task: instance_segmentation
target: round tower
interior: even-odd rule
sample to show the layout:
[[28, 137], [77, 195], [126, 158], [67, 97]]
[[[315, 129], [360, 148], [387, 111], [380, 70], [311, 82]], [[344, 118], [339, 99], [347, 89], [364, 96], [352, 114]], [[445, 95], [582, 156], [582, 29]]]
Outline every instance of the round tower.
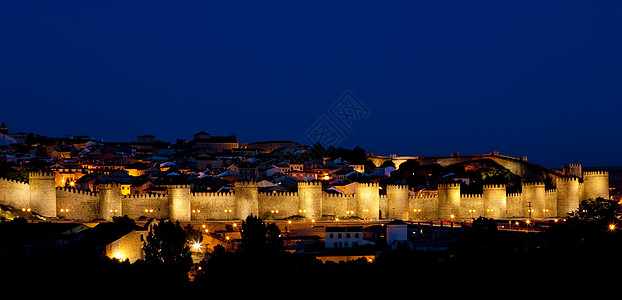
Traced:
[[585, 200], [590, 199], [595, 199], [600, 197], [605, 199], [609, 199], [609, 173], [606, 171], [587, 171], [583, 173], [583, 177], [584, 193], [582, 198]]
[[439, 214], [436, 218], [445, 219], [449, 219], [453, 218], [458, 219], [460, 218], [460, 183], [446, 183], [444, 184], [438, 184], [438, 194]]
[[320, 219], [322, 216], [322, 197], [323, 195], [321, 182], [317, 181], [310, 182], [298, 182], [298, 193], [299, 201], [298, 214], [308, 219]]
[[120, 185], [116, 183], [104, 183], [99, 185], [99, 192], [98, 194], [100, 206], [99, 211], [99, 218], [104, 220], [111, 221], [114, 217], [123, 216], [122, 205], [122, 200], [123, 196], [122, 194]]
[[234, 183], [235, 193], [235, 203], [234, 208], [235, 210], [233, 215], [238, 219], [246, 219], [250, 214], [257, 216], [258, 214], [258, 184], [253, 181], [249, 182], [243, 181], [239, 181]]
[[[542, 182], [535, 182], [531, 183], [522, 183], [522, 192], [523, 202], [524, 206], [522, 216], [529, 217], [539, 219], [543, 219], [547, 217], [547, 212], [552, 211], [552, 207], [549, 206], [555, 204], [551, 203], [547, 206], [545, 192], [545, 184]], [[548, 216], [553, 216], [549, 214]]]
[[484, 217], [496, 219], [505, 218], [507, 214], [507, 200], [506, 185], [500, 184], [489, 184], [483, 186], [483, 195], [482, 193], [483, 203], [482, 212]]
[[45, 217], [57, 217], [56, 202], [56, 197], [55, 176], [54, 172], [30, 172], [29, 177], [30, 209], [35, 212]]
[[386, 195], [387, 197], [387, 218], [394, 219], [409, 220], [409, 190], [407, 185], [387, 185]]
[[356, 209], [354, 214], [359, 217], [368, 220], [376, 220], [380, 218], [380, 206], [379, 183], [356, 183]]
[[191, 212], [190, 189], [190, 185], [167, 185], [167, 192], [169, 204], [169, 217], [171, 220], [183, 222], [191, 221]]
[[556, 183], [557, 191], [557, 212], [558, 216], [563, 217], [569, 213], [578, 210], [581, 199], [583, 186], [578, 177], [568, 177], [564, 178], [558, 178]]

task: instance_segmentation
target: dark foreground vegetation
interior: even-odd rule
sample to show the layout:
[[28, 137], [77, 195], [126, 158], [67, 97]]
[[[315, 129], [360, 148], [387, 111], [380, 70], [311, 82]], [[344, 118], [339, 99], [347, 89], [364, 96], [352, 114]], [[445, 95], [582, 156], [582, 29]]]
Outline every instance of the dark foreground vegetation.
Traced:
[[278, 227], [251, 216], [242, 223], [242, 243], [237, 252], [228, 252], [219, 246], [198, 264], [192, 264], [186, 243], [187, 230], [170, 221], [163, 221], [146, 240], [146, 259], [131, 264], [102, 257], [99, 252], [76, 249], [53, 251], [27, 259], [16, 259], [1, 253], [2, 287], [31, 296], [36, 294], [49, 295], [85, 292], [84, 297], [99, 296], [105, 293], [124, 295], [160, 296], [167, 294], [182, 296], [221, 296], [237, 298], [250, 295], [295, 298], [301, 297], [341, 295], [360, 296], [383, 295], [389, 297], [457, 296], [504, 297], [604, 295], [616, 290], [622, 263], [622, 237], [619, 223], [622, 210], [618, 202], [602, 199], [582, 202], [580, 210], [570, 215], [565, 221], [552, 222], [538, 233], [499, 231], [494, 220], [479, 217], [457, 243], [446, 252], [416, 252], [405, 246], [389, 251], [383, 251], [374, 262], [360, 260], [343, 263], [323, 263], [311, 256], [286, 252], [278, 236]]

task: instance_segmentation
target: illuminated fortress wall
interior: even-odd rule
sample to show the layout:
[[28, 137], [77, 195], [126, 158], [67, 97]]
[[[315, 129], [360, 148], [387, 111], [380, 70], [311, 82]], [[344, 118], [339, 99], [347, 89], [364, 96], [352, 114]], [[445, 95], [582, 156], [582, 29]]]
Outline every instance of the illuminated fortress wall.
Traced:
[[546, 189], [543, 182], [523, 183], [521, 193], [506, 193], [506, 185], [484, 185], [482, 194], [462, 194], [458, 183], [439, 184], [437, 192], [412, 196], [406, 185], [387, 185], [385, 196], [380, 194], [380, 186], [376, 183], [357, 183], [355, 194], [330, 194], [323, 191], [321, 182], [299, 182], [297, 192], [260, 193], [256, 182], [235, 182], [235, 192], [213, 193], [192, 193], [190, 185], [169, 185], [167, 195], [122, 195], [120, 184], [102, 184], [97, 193], [81, 191], [71, 188], [54, 187], [54, 173], [36, 172], [30, 173], [29, 184], [0, 178], [0, 203], [23, 209], [29, 209], [46, 217], [57, 217], [85, 221], [97, 219], [107, 220], [126, 215], [132, 219], [147, 218], [169, 218], [180, 221], [245, 219], [250, 214], [264, 218], [271, 216], [282, 218], [298, 215], [310, 219], [315, 219], [354, 216], [369, 220], [382, 219], [422, 220], [429, 219], [453, 219], [457, 220], [475, 218], [480, 216], [497, 219], [504, 218], [536, 218], [561, 217], [577, 209], [582, 199], [609, 198], [609, 174], [602, 171], [582, 172], [582, 178], [574, 177], [556, 178], [555, 189]]

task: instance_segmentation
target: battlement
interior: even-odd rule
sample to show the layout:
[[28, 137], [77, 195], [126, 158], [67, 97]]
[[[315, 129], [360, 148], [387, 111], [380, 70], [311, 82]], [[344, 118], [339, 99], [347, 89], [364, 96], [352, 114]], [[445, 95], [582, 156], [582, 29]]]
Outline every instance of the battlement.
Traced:
[[193, 191], [192, 196], [201, 197], [221, 197], [232, 196], [236, 194], [234, 193], [236, 192], [228, 190], [230, 191], [214, 192], [194, 192]]
[[51, 177], [53, 178], [55, 177], [55, 173], [52, 171], [42, 171], [40, 172], [29, 172], [29, 178], [47, 178]]
[[6, 178], [0, 177], [0, 180], [13, 183], [17, 183], [27, 185], [30, 183], [26, 182], [25, 182], [13, 179]]
[[329, 194], [327, 193], [323, 195], [323, 197], [330, 198], [351, 198], [355, 197], [355, 194], [347, 194], [335, 193], [331, 193]]
[[440, 183], [442, 184], [438, 184], [438, 189], [458, 188], [460, 188], [460, 183]]
[[483, 195], [481, 194], [461, 194], [460, 197], [465, 199], [477, 199], [482, 198]]
[[409, 189], [408, 185], [387, 185], [387, 190], [407, 190]]
[[320, 186], [321, 188], [322, 183], [319, 181], [312, 181], [308, 182], [300, 181], [302, 182], [298, 182], [297, 184], [299, 188], [302, 187], [315, 187]]
[[356, 185], [357, 189], [359, 187], [364, 187], [379, 188], [379, 183], [375, 183], [371, 182], [372, 183], [357, 183]]
[[609, 172], [607, 171], [584, 171], [583, 174], [583, 176], [608, 176], [609, 174]]
[[284, 197], [282, 196], [289, 197], [297, 197], [299, 193], [295, 192], [288, 192], [278, 191], [274, 191], [272, 192], [260, 192], [259, 194], [260, 196], [271, 197]]
[[148, 193], [150, 194], [131, 195], [124, 195], [123, 198], [126, 199], [136, 199], [155, 198], [164, 198], [168, 196], [169, 195], [164, 194], [154, 193]]
[[487, 184], [483, 185], [483, 187], [484, 190], [495, 189], [506, 189], [506, 185], [504, 184]]
[[545, 192], [545, 194], [550, 194], [557, 193], [557, 189], [546, 189]]
[[112, 183], [104, 183], [99, 185], [99, 189], [101, 190], [102, 189], [119, 188], [120, 188], [121, 185], [119, 183], [115, 182], [110, 182]]
[[527, 186], [536, 187], [545, 186], [545, 183], [543, 182], [526, 182], [522, 183], [522, 186]]
[[522, 193], [507, 193], [506, 196], [506, 198], [517, 198], [522, 196]]
[[417, 195], [409, 195], [409, 199], [438, 199], [438, 194], [419, 194]]
[[559, 180], [557, 181], [566, 182], [579, 182], [580, 178], [576, 177], [561, 177], [557, 179]]
[[258, 187], [258, 183], [255, 181], [237, 181], [234, 183], [234, 187], [247, 188], [256, 188]]
[[72, 193], [84, 195], [95, 196], [97, 195], [97, 192], [88, 191], [84, 190], [80, 190], [73, 187], [56, 187], [56, 190], [59, 191], [71, 192]]

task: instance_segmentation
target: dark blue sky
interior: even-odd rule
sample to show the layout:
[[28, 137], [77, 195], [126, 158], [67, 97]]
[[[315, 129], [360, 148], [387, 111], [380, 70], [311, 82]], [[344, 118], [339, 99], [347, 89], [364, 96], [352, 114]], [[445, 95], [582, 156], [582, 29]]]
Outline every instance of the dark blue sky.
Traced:
[[619, 117], [622, 95], [622, 2], [618, 1], [347, 1], [248, 1], [5, 1], [0, 2], [0, 118], [13, 131], [33, 132], [48, 136], [87, 135], [108, 140], [130, 141], [143, 134], [154, 134], [160, 140], [190, 139], [192, 134], [202, 130], [217, 135], [237, 134], [241, 142], [280, 139], [304, 141], [304, 137], [346, 91], [351, 91], [370, 113], [353, 121], [349, 131], [343, 131], [338, 146], [353, 147], [357, 145], [378, 154], [419, 155], [447, 155], [452, 152], [485, 153], [497, 150], [504, 154], [528, 157], [530, 161], [557, 168], [569, 162], [590, 165], [622, 165]]

